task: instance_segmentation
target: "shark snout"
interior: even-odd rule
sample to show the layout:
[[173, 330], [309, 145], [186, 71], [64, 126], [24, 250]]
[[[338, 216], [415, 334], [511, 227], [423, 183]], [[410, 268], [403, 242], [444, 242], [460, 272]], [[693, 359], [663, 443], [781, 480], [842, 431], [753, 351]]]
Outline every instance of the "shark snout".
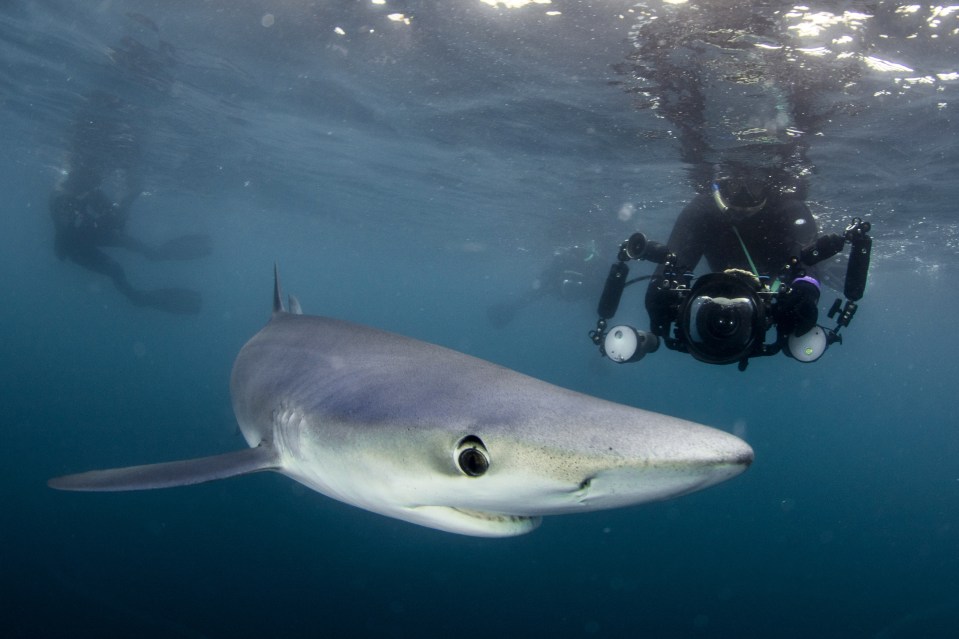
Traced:
[[747, 443], [738, 437], [724, 431], [708, 427], [696, 425], [690, 428], [685, 437], [665, 440], [651, 455], [651, 461], [655, 464], [683, 466], [702, 469], [703, 472], [722, 472], [726, 469], [732, 469], [736, 475], [750, 466], [754, 458], [754, 451]]
[[750, 466], [754, 459], [754, 451], [746, 442], [735, 436], [723, 431], [710, 429], [707, 436], [701, 438], [699, 446], [690, 447], [672, 459], [667, 455], [662, 461], [663, 468], [685, 469], [690, 476], [699, 478], [703, 481], [695, 489], [713, 485], [742, 473]]
[[611, 508], [672, 498], [715, 485], [738, 475], [746, 470], [754, 460], [754, 452], [748, 444], [733, 435], [710, 429], [706, 435], [698, 439], [698, 445], [692, 446], [687, 442], [685, 446], [675, 447], [668, 446], [648, 456], [640, 457], [597, 470], [584, 477], [575, 492], [577, 504], [589, 510]]
[[754, 452], [752, 448], [744, 442], [741, 442], [742, 445], [732, 452], [725, 461], [730, 464], [741, 467], [741, 471], [749, 467], [754, 460]]

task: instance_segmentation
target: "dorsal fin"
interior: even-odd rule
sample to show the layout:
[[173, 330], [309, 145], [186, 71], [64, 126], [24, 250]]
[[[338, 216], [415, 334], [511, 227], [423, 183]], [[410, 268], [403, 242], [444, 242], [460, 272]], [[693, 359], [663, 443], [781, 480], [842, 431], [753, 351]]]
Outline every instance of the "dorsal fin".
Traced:
[[274, 314], [286, 311], [283, 305], [278, 272], [278, 265], [274, 262], [274, 282], [273, 305], [273, 312]]

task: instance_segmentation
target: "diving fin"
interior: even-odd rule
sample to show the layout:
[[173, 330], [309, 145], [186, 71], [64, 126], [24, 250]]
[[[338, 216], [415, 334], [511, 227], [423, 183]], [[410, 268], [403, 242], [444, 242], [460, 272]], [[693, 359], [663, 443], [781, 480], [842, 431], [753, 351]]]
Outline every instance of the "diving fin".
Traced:
[[186, 460], [94, 471], [58, 477], [48, 480], [49, 487], [61, 490], [109, 492], [154, 489], [191, 485], [267, 470], [278, 470], [281, 466], [278, 455], [272, 445], [264, 443], [257, 447], [218, 455]]

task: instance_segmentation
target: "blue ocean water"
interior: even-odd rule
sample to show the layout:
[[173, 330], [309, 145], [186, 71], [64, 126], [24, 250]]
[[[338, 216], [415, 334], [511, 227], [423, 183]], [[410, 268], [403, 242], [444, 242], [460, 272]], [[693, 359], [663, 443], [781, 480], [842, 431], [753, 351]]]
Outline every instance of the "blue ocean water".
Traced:
[[[551, 2], [161, 2], [85, 3], [41, 0], [6, 3], [0, 11], [0, 115], [4, 132], [3, 185], [0, 381], [6, 461], [0, 468], [4, 515], [0, 528], [0, 629], [8, 637], [444, 636], [456, 633], [541, 637], [953, 637], [959, 622], [959, 441], [956, 429], [956, 204], [959, 8], [878, 2], [748, 3], [737, 20], [774, 16], [805, 48], [793, 62], [823, 86], [801, 86], [823, 114], [809, 135], [810, 205], [824, 231], [839, 231], [853, 215], [873, 223], [874, 251], [867, 292], [842, 344], [809, 366], [779, 356], [757, 360], [743, 373], [662, 349], [636, 365], [616, 366], [598, 356], [585, 334], [595, 325], [595, 301], [542, 297], [500, 329], [486, 316], [489, 307], [527, 291], [557, 248], [593, 242], [605, 261], [635, 229], [663, 240], [692, 189], [675, 122], [651, 106], [636, 68], [649, 16], [684, 10], [682, 22], [717, 34], [724, 3]], [[263, 474], [168, 491], [93, 495], [55, 492], [44, 484], [49, 477], [82, 470], [215, 454], [244, 447], [231, 412], [228, 379], [236, 351], [269, 319], [273, 262], [308, 312], [357, 321], [452, 347], [576, 390], [736, 432], [754, 447], [757, 461], [742, 477], [679, 500], [553, 519], [528, 536], [491, 541], [452, 535], [385, 518], [330, 500], [278, 475]], [[117, 253], [136, 286], [190, 287], [204, 298], [199, 315], [182, 316], [131, 306], [105, 278], [56, 257], [48, 207], [84, 97], [97, 89], [119, 96], [143, 115], [143, 187], [127, 229], [151, 243], [188, 232], [210, 235], [215, 252], [202, 260], [162, 263]], [[620, 316], [643, 323], [641, 295], [628, 289]]]

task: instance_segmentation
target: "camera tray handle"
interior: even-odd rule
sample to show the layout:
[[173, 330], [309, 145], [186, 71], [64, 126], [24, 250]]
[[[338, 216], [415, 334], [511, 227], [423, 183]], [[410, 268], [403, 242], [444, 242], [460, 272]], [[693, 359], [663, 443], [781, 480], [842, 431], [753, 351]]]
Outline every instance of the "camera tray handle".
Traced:
[[857, 303], [864, 295], [871, 255], [872, 239], [868, 234], [871, 229], [871, 223], [855, 216], [841, 235], [837, 234], [830, 234], [822, 236], [812, 245], [802, 250], [799, 259], [793, 258], [783, 269], [783, 280], [799, 275], [799, 263], [811, 266], [830, 258], [842, 251], [846, 243], [852, 245], [846, 271], [843, 294], [846, 298], [845, 305], [838, 297], [827, 314], [830, 319], [837, 317], [835, 329], [826, 329], [829, 343], [842, 342], [838, 330], [849, 325], [858, 309]]
[[632, 260], [644, 260], [664, 265], [666, 274], [673, 274], [677, 271], [675, 255], [669, 251], [667, 246], [661, 243], [647, 240], [643, 233], [636, 232], [621, 244], [617, 254], [617, 261], [611, 265], [597, 308], [598, 318], [596, 329], [590, 331], [589, 335], [594, 344], [600, 345], [605, 335], [607, 322], [616, 314], [625, 286], [645, 278], [628, 279], [629, 271], [628, 262]]

